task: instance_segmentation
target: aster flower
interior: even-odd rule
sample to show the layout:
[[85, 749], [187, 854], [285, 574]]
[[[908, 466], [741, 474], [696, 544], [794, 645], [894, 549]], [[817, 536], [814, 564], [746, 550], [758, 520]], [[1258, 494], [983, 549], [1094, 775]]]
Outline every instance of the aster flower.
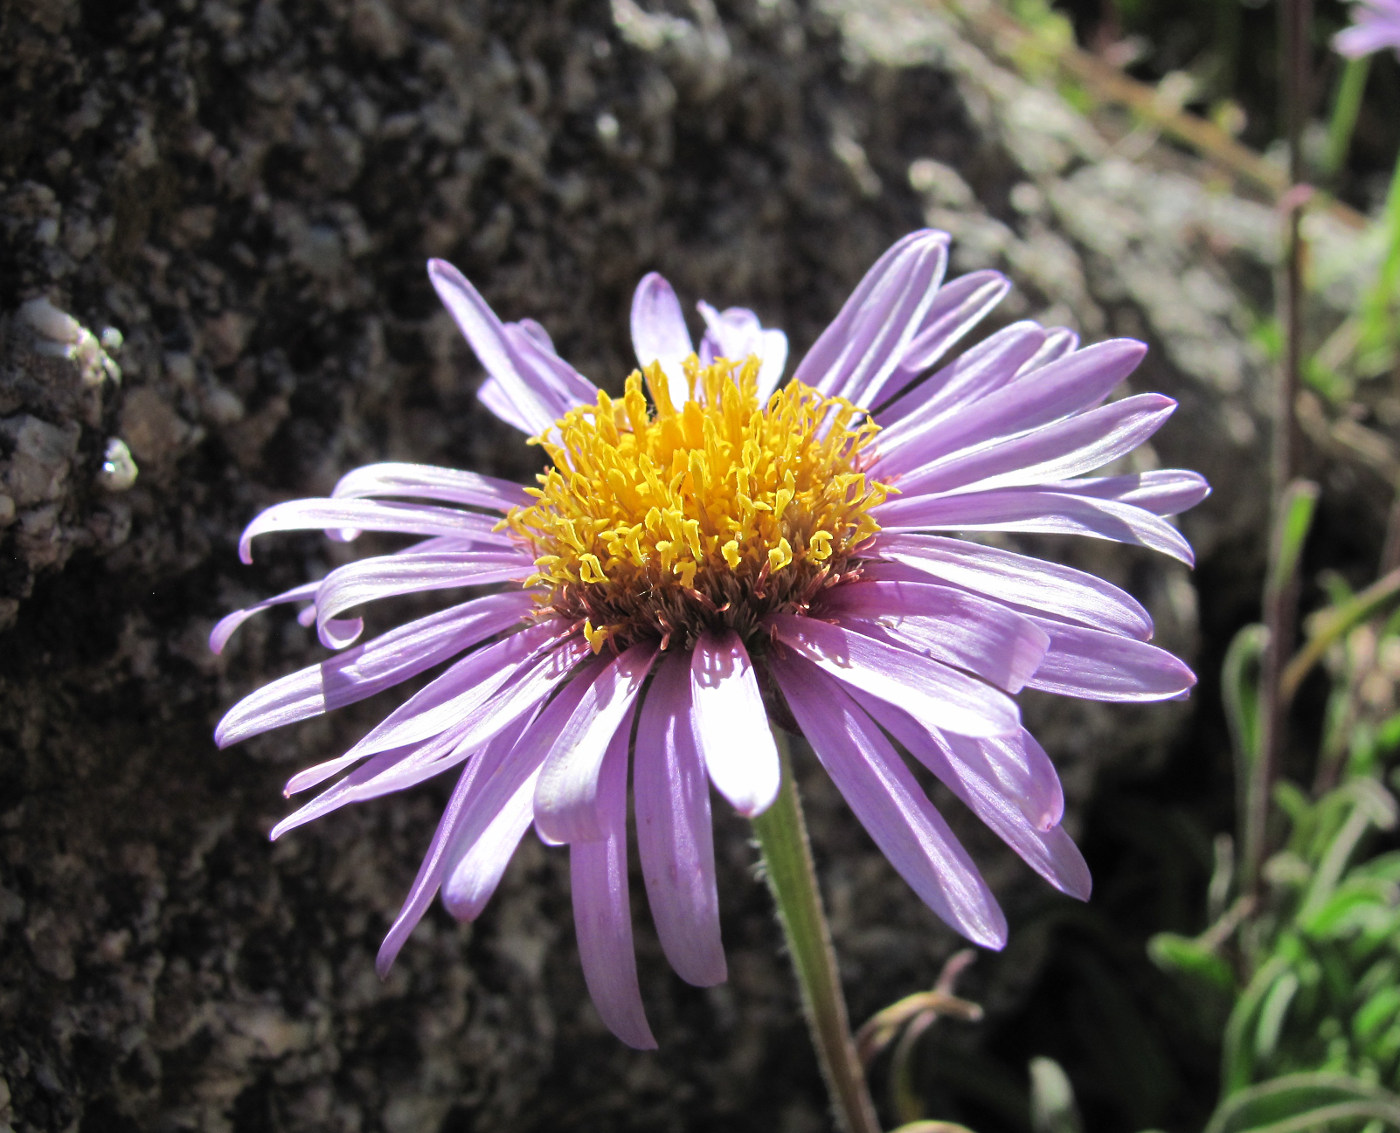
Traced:
[[1352, 59], [1367, 55], [1388, 47], [1400, 52], [1400, 0], [1360, 0], [1352, 9], [1353, 24], [1336, 35], [1333, 40], [1333, 46], [1341, 54]]
[[[211, 637], [217, 651], [246, 617], [279, 603], [300, 602], [334, 656], [269, 684], [234, 706], [216, 730], [220, 746], [351, 703], [443, 664], [447, 667], [347, 751], [292, 777], [289, 795], [339, 779], [276, 827], [274, 838], [329, 812], [452, 772], [457, 781], [417, 877], [378, 957], [383, 974], [437, 892], [458, 920], [479, 915], [530, 824], [547, 844], [568, 844], [579, 951], [590, 992], [607, 1026], [633, 1047], [654, 1046], [638, 989], [628, 906], [628, 770], [642, 875], [662, 949], [681, 978], [704, 987], [725, 979], [711, 831], [710, 785], [742, 815], [760, 815], [778, 794], [781, 764], [769, 719], [800, 731], [880, 850], [936, 914], [976, 943], [1001, 947], [1007, 926], [995, 899], [908, 765], [922, 764], [1056, 888], [1083, 899], [1091, 886], [1083, 858], [1061, 827], [1062, 789], [1047, 754], [1023, 728], [1014, 695], [1023, 688], [1112, 702], [1180, 697], [1195, 681], [1183, 662], [1151, 644], [1151, 618], [1128, 593], [1088, 573], [947, 534], [992, 531], [1078, 534], [1149, 547], [1190, 563], [1190, 546], [1163, 518], [1195, 505], [1209, 491], [1200, 476], [1182, 471], [1084, 476], [1134, 449], [1166, 421], [1174, 402], [1152, 393], [1106, 401], [1146, 351], [1129, 339], [1080, 348], [1071, 332], [1019, 321], [953, 358], [950, 351], [1009, 290], [999, 273], [979, 271], [944, 283], [948, 237], [923, 230], [898, 241], [874, 266], [784, 385], [787, 339], [746, 310], [699, 307], [706, 331], [695, 349], [673, 289], [655, 273], [638, 285], [630, 325], [639, 366], [614, 399], [563, 362], [537, 322], [502, 323], [470, 283], [448, 263], [432, 261], [429, 277], [489, 374], [479, 394], [491, 411], [538, 443], [549, 465], [531, 488], [464, 471], [410, 464], [375, 464], [346, 474], [328, 498], [280, 503], [253, 519], [239, 546], [246, 562], [255, 536], [308, 527], [345, 540], [366, 529], [416, 537], [406, 549], [341, 565], [321, 579], [224, 618]], [[360, 644], [355, 607], [391, 595], [469, 588], [475, 595]]]

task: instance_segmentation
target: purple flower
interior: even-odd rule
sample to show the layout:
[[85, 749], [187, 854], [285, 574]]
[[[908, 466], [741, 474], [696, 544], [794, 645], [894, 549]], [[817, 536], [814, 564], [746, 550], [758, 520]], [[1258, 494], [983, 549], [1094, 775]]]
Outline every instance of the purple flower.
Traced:
[[1352, 58], [1368, 55], [1387, 47], [1400, 51], [1400, 0], [1361, 0], [1352, 8], [1353, 24], [1334, 37], [1333, 46], [1340, 54]]
[[[724, 980], [708, 785], [745, 816], [761, 813], [777, 795], [781, 767], [768, 719], [798, 727], [870, 836], [932, 911], [976, 943], [1001, 947], [1007, 926], [995, 899], [898, 749], [929, 771], [1059, 890], [1084, 899], [1091, 885], [1082, 856], [1060, 826], [1064, 797], [1048, 756], [1022, 726], [1014, 694], [1026, 687], [1094, 700], [1138, 702], [1182, 696], [1195, 680], [1183, 662], [1152, 644], [1149, 614], [1123, 590], [1079, 570], [949, 536], [950, 531], [1073, 533], [1150, 547], [1190, 563], [1190, 546], [1163, 518], [1195, 505], [1209, 490], [1200, 476], [1180, 470], [1084, 477], [1133, 449], [1163, 425], [1175, 403], [1152, 393], [1105, 401], [1146, 352], [1130, 339], [1081, 348], [1071, 332], [1018, 321], [950, 360], [950, 351], [1010, 288], [998, 272], [976, 272], [944, 283], [948, 236], [920, 230], [883, 255], [783, 386], [787, 339], [746, 310], [699, 307], [707, 328], [696, 351], [672, 288], [655, 273], [641, 280], [632, 307], [632, 337], [641, 368], [615, 400], [563, 362], [538, 323], [503, 324], [456, 268], [432, 261], [432, 282], [489, 374], [480, 397], [502, 419], [537, 439], [551, 464], [532, 489], [463, 471], [408, 464], [373, 464], [345, 475], [329, 498], [280, 503], [259, 515], [242, 535], [242, 558], [261, 533], [312, 527], [344, 541], [367, 529], [417, 537], [400, 552], [362, 559], [219, 622], [210, 642], [217, 651], [245, 618], [276, 603], [302, 602], [334, 657], [268, 684], [233, 707], [216, 731], [221, 746], [358, 700], [440, 665], [447, 666], [346, 753], [292, 777], [289, 795], [341, 778], [276, 827], [274, 838], [328, 812], [454, 771], [458, 780], [415, 882], [380, 951], [384, 973], [435, 894], [462, 921], [481, 913], [525, 830], [569, 847], [578, 944], [589, 989], [606, 1024], [629, 1045], [653, 1047], [636, 979], [626, 861], [629, 765], [642, 875], [662, 948], [681, 978], [704, 987]], [[354, 607], [390, 595], [468, 588], [477, 594], [359, 645]]]

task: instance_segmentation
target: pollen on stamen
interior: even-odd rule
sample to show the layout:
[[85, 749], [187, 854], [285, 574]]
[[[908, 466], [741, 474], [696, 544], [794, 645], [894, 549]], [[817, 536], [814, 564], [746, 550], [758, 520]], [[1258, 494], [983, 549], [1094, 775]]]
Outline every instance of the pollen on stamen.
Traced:
[[601, 392], [596, 403], [571, 410], [538, 440], [553, 464], [539, 475], [534, 504], [512, 510], [503, 523], [537, 553], [529, 584], [541, 589], [549, 606], [580, 625], [595, 653], [653, 638], [664, 646], [688, 646], [704, 629], [726, 627], [752, 639], [760, 619], [771, 612], [802, 610], [828, 578], [850, 571], [858, 549], [879, 530], [869, 513], [891, 490], [863, 473], [877, 426], [856, 406], [792, 382], [759, 404], [757, 357], [702, 366], [693, 355], [683, 364], [692, 397], [677, 407], [669, 397], [666, 378], [656, 363], [628, 378], [620, 400]]

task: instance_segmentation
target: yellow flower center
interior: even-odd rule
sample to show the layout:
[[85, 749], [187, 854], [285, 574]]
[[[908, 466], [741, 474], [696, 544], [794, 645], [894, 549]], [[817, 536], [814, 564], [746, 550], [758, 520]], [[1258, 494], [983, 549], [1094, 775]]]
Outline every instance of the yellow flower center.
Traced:
[[701, 366], [693, 355], [684, 365], [692, 397], [680, 406], [672, 404], [664, 374], [654, 362], [646, 371], [647, 402], [640, 371], [629, 376], [620, 401], [600, 392], [597, 403], [573, 409], [540, 439], [553, 464], [529, 491], [538, 502], [511, 510], [503, 524], [536, 550], [535, 571], [526, 584], [546, 589], [551, 608], [581, 625], [595, 652], [649, 638], [686, 646], [706, 628], [730, 627], [748, 639], [757, 632], [759, 619], [773, 611], [803, 610], [823, 586], [833, 584], [853, 568], [853, 552], [879, 530], [868, 511], [886, 498], [887, 487], [865, 476], [866, 450], [878, 429], [856, 406], [793, 382], [758, 404], [758, 358]]

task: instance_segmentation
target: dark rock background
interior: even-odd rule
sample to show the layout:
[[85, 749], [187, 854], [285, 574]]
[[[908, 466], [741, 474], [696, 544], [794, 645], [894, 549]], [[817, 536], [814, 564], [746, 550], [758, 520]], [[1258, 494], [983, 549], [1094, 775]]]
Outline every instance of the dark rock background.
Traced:
[[[1247, 342], [1249, 304], [1263, 301], [1273, 230], [1269, 210], [1203, 186], [1187, 165], [1137, 156], [964, 41], [934, 5], [546, 0], [7, 0], [0, 8], [0, 545], [0, 1128], [98, 1133], [133, 1130], [821, 1130], [826, 1107], [743, 822], [717, 825], [731, 982], [700, 993], [670, 975], [637, 903], [641, 976], [660, 1053], [639, 1055], [610, 1039], [588, 1005], [574, 952], [564, 856], [527, 840], [486, 916], [468, 928], [433, 910], [382, 985], [372, 959], [436, 821], [443, 784], [349, 811], [269, 846], [290, 772], [352, 741], [384, 708], [380, 701], [219, 753], [209, 737], [220, 712], [265, 679], [309, 662], [320, 647], [288, 617], [248, 625], [220, 660], [204, 644], [217, 616], [326, 570], [344, 550], [310, 538], [267, 539], [253, 568], [237, 563], [236, 532], [263, 505], [326, 491], [345, 469], [378, 459], [408, 459], [528, 476], [532, 454], [473, 402], [479, 371], [427, 285], [425, 257], [450, 257], [506, 318], [537, 317], [582, 371], [617, 386], [630, 363], [625, 321], [632, 285], [646, 269], [664, 270], [685, 299], [752, 306], [803, 350], [885, 245], [924, 222], [953, 231], [957, 270], [1002, 266], [1019, 284], [994, 321], [1030, 316], [1147, 340], [1154, 349], [1132, 384], [1178, 396], [1183, 407], [1156, 443], [1161, 463], [1201, 468], [1218, 490], [1186, 523], [1209, 583], [1203, 652], [1191, 577], [1135, 551], [1057, 543], [1052, 550], [1130, 585], [1158, 614], [1163, 644], [1210, 661], [1253, 598], [1264, 510], [1258, 427], [1266, 373]], [[855, 1017], [929, 983], [957, 942], [899, 882], [821, 779], [807, 777], [812, 823]], [[1202, 779], [1219, 780], [1207, 686], [1193, 703], [1139, 711], [1027, 702], [1042, 738], [1064, 769], [1076, 826], [1100, 779], [1196, 759]], [[962, 986], [992, 1011], [981, 1029], [944, 1023], [933, 1048], [957, 1067], [1001, 1034], [1052, 955], [1067, 906], [989, 837], [961, 823], [1012, 915], [1012, 947], [978, 962]], [[1021, 1105], [1020, 1066], [1009, 1066], [1002, 1096], [985, 1129]], [[1166, 1082], [1143, 1120], [1163, 1120], [1182, 1104]], [[935, 1101], [962, 1097], [934, 1071]]]

